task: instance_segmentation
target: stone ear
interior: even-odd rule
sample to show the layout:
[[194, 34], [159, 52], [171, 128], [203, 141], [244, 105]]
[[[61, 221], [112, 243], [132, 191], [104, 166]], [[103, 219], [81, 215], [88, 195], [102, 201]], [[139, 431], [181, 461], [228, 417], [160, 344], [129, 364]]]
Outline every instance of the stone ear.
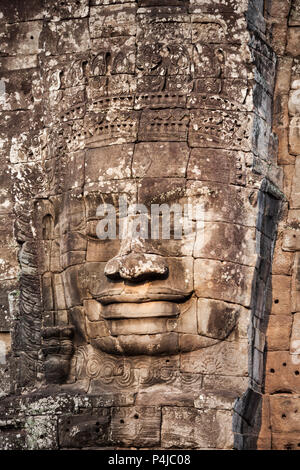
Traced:
[[69, 373], [70, 367], [70, 361], [74, 351], [72, 339], [74, 334], [74, 329], [69, 326], [60, 327], [50, 327], [42, 329], [42, 350], [45, 358], [44, 367], [46, 382], [50, 384], [60, 384], [65, 383]]

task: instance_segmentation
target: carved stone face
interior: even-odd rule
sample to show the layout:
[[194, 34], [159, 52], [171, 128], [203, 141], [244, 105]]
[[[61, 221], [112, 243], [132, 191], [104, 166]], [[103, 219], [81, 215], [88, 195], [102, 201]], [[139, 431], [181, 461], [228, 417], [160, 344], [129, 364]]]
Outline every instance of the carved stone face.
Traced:
[[[71, 188], [57, 204], [63, 209], [59, 216], [57, 227], [60, 239], [60, 262], [63, 269], [62, 279], [69, 316], [78, 334], [95, 348], [110, 354], [141, 355], [170, 355], [204, 348], [228, 338], [238, 324], [246, 323], [250, 302], [251, 284], [255, 262], [255, 224], [256, 210], [253, 206], [254, 192], [244, 188], [245, 176], [244, 154], [240, 152], [197, 148], [190, 150], [187, 144], [182, 142], [141, 142], [90, 148], [75, 153], [76, 179], [84, 178], [84, 193]], [[150, 223], [148, 238], [138, 237], [132, 238], [129, 230], [122, 239], [99, 239], [95, 230], [100, 219], [96, 215], [99, 204], [108, 203], [118, 208], [121, 195], [129, 203], [143, 204], [150, 211], [151, 204], [188, 204], [202, 207], [201, 223], [192, 222], [192, 230], [175, 241], [171, 226], [170, 239], [152, 239]]]
[[[61, 127], [54, 152], [49, 152], [49, 162], [56, 159], [59, 163], [55, 171], [64, 181], [57, 192], [54, 188], [51, 194], [65, 194], [52, 197], [55, 208], [55, 238], [58, 245], [56, 260], [60, 263], [49, 270], [56, 273], [54, 291], [59, 288], [66, 298], [53, 310], [68, 312], [68, 319], [75, 327], [77, 345], [88, 344], [107, 354], [136, 356], [171, 355], [203, 349], [225, 340], [231, 342], [234, 335], [245, 340], [252, 284], [256, 261], [255, 238], [257, 185], [251, 179], [251, 97], [248, 90], [246, 65], [251, 57], [243, 48], [240, 53], [235, 44], [219, 47], [217, 37], [223, 38], [227, 30], [223, 23], [212, 21], [212, 29], [208, 28], [206, 17], [193, 24], [189, 35], [187, 24], [173, 23], [166, 28], [163, 21], [148, 22], [147, 15], [137, 15], [137, 41], [131, 35], [135, 29], [130, 28], [122, 39], [118, 34], [93, 45], [90, 56], [80, 57], [61, 77], [62, 81], [70, 80], [72, 86], [63, 101], [58, 93]], [[202, 207], [201, 225], [193, 224], [192, 231], [181, 239], [158, 239], [139, 237], [132, 239], [129, 232], [122, 240], [100, 240], [96, 233], [98, 205], [107, 203], [117, 207], [120, 196], [126, 196], [128, 204], [143, 204], [150, 211], [151, 204], [189, 204]], [[65, 111], [73, 102], [79, 103]], [[243, 66], [238, 53], [243, 56]]]

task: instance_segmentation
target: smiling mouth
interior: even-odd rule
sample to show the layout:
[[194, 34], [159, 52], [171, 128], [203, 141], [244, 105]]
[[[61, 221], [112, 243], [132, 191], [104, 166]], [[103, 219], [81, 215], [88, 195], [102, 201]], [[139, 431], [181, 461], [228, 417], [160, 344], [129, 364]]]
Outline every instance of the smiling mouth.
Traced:
[[178, 306], [176, 303], [168, 301], [149, 301], [145, 302], [120, 302], [107, 304], [102, 306], [102, 311], [101, 311], [103, 318], [108, 319], [138, 319], [154, 317], [175, 317], [179, 315], [180, 311]]
[[95, 300], [101, 303], [102, 307], [112, 304], [139, 304], [154, 303], [158, 306], [159, 303], [168, 303], [181, 302], [187, 300], [191, 296], [192, 292], [185, 292], [180, 290], [167, 288], [168, 289], [159, 289], [159, 291], [153, 290], [152, 292], [148, 290], [144, 292], [131, 292], [125, 289], [111, 293], [104, 292], [97, 296], [93, 296]]
[[99, 311], [99, 318], [104, 320], [104, 333], [90, 340], [93, 347], [109, 354], [136, 356], [145, 355], [177, 354], [179, 347], [178, 321], [182, 309], [181, 304], [186, 302], [191, 296], [192, 292], [184, 293], [182, 291], [169, 289], [168, 292], [150, 293], [135, 292], [130, 293], [122, 291], [114, 295], [105, 295], [105, 293], [91, 301], [91, 308]]

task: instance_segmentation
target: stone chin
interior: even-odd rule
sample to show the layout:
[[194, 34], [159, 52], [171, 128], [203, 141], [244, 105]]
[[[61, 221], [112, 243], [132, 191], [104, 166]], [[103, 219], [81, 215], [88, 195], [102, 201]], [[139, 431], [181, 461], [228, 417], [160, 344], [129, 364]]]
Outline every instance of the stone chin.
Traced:
[[91, 341], [92, 346], [104, 352], [111, 354], [134, 356], [145, 355], [170, 355], [179, 353], [178, 342], [178, 334], [174, 332], [162, 333], [150, 335], [143, 334], [139, 335], [127, 335], [109, 336], [95, 339]]
[[91, 345], [95, 348], [103, 352], [114, 355], [135, 356], [145, 355], [148, 356], [167, 356], [175, 355], [179, 353], [187, 353], [211, 346], [224, 340], [221, 339], [210, 338], [200, 335], [184, 334], [173, 332], [148, 335], [144, 334], [138, 335], [127, 335], [109, 336], [93, 339], [91, 341]]

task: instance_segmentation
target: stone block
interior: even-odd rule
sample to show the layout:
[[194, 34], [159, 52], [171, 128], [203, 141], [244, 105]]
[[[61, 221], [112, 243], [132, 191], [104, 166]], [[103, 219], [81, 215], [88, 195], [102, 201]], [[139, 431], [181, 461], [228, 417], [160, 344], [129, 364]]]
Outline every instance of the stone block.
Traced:
[[[136, 142], [137, 137], [139, 118], [139, 111], [119, 111], [112, 115], [108, 115], [106, 120], [102, 114], [101, 119], [101, 123], [93, 113], [86, 117], [86, 124], [89, 128], [91, 125], [95, 125], [95, 130], [92, 136], [86, 138], [86, 147], [93, 148], [105, 147], [109, 145], [117, 145], [125, 143]], [[97, 122], [93, 123], [94, 119]]]
[[12, 55], [32, 55], [36, 54], [40, 52], [39, 45], [39, 39], [42, 29], [42, 21], [31, 21], [29, 22], [24, 22], [12, 24], [7, 25], [7, 35], [8, 39], [7, 48], [3, 47], [3, 52]]
[[10, 333], [4, 332], [6, 333], [0, 333], [0, 362], [1, 366], [6, 365], [6, 369], [7, 367], [9, 354], [11, 349], [11, 337]]
[[299, 420], [300, 398], [296, 396], [282, 395], [278, 395], [276, 396], [270, 396], [270, 409], [271, 425], [272, 433], [294, 433], [299, 432]]
[[25, 448], [29, 450], [49, 450], [58, 448], [57, 435], [57, 418], [51, 418], [48, 416], [27, 416], [25, 423], [25, 431], [26, 435], [25, 440]]
[[[206, 110], [196, 111], [197, 110], [191, 112], [191, 119], [189, 129], [189, 145], [192, 147], [200, 147], [221, 148], [231, 150], [244, 150], [246, 151], [250, 149], [250, 135], [251, 121], [250, 116], [244, 113], [240, 113], [232, 111]], [[206, 123], [210, 123], [209, 127]]]
[[275, 97], [273, 110], [274, 112], [274, 117], [273, 119], [275, 132], [277, 127], [288, 127], [289, 123], [289, 102], [288, 95], [286, 94], [279, 94]]
[[255, 347], [254, 347], [252, 351], [251, 364], [251, 370], [250, 375], [254, 382], [256, 386], [255, 389], [256, 390], [260, 391], [263, 383], [264, 377], [264, 356], [263, 352]]
[[237, 399], [234, 395], [229, 392], [228, 394], [220, 392], [222, 393], [212, 394], [206, 393], [201, 393], [194, 402], [195, 408], [202, 409], [222, 409], [233, 410], [234, 401]]
[[239, 263], [248, 266], [255, 266], [257, 260], [256, 247], [255, 229], [245, 227], [241, 225], [223, 223], [219, 222], [215, 223], [206, 222], [204, 221], [201, 228], [196, 229], [196, 237], [193, 254], [195, 258], [213, 259], [235, 263]]
[[0, 331], [9, 331], [11, 326], [11, 321], [16, 319], [18, 315], [18, 305], [20, 292], [18, 282], [17, 280], [9, 280], [1, 282], [0, 293]]
[[257, 83], [255, 83], [253, 90], [253, 103], [255, 107], [255, 111], [259, 114], [259, 116], [266, 120], [267, 122], [271, 122], [271, 119], [270, 115], [273, 103], [271, 97], [261, 85]]
[[101, 338], [104, 337], [110, 336], [110, 333], [105, 322], [103, 320], [101, 321], [96, 321], [90, 322], [87, 318], [86, 320], [86, 329], [88, 338], [92, 338], [93, 339], [99, 337]]
[[236, 398], [240, 397], [244, 393], [247, 388], [248, 381], [248, 377], [244, 377], [240, 376], [236, 377], [235, 376], [217, 375], [204, 375], [203, 378], [202, 388], [205, 391], [213, 393], [217, 390], [224, 391], [224, 393], [229, 390], [234, 394]]
[[136, 405], [151, 406], [187, 406], [194, 407], [194, 401], [197, 397], [199, 393], [198, 392], [197, 387], [199, 387], [201, 383], [201, 375], [198, 382], [194, 381], [192, 386], [190, 383], [188, 387], [180, 386], [166, 386], [162, 384], [157, 384], [147, 388], [141, 389], [138, 393], [135, 401]]
[[61, 275], [62, 274], [55, 274], [54, 272], [53, 277], [53, 283], [54, 303], [54, 309], [57, 310], [62, 310], [66, 309], [66, 305], [64, 288], [63, 281]]
[[187, 181], [186, 195], [189, 199], [188, 202], [202, 205], [202, 212], [205, 214], [202, 220], [214, 222], [229, 222], [250, 227], [256, 227], [257, 211], [256, 207], [254, 207], [257, 195], [256, 191], [242, 188], [238, 186], [226, 185], [219, 183], [195, 181]]
[[268, 162], [274, 161], [277, 155], [274, 153], [270, 152], [270, 149], [275, 146], [272, 146], [272, 140], [275, 138], [271, 131], [270, 124], [266, 122], [266, 121], [256, 114], [254, 114], [253, 123], [252, 144], [254, 153], [258, 155], [262, 159]]
[[198, 332], [202, 335], [214, 338], [221, 339], [221, 340], [227, 338], [236, 325], [242, 308], [239, 306], [220, 301], [208, 299], [198, 299], [197, 304]]
[[291, 6], [289, 21], [289, 25], [292, 26], [299, 26], [300, 24], [300, 8], [298, 2], [293, 2]]
[[163, 407], [162, 412], [162, 435], [161, 439], [163, 448], [181, 448], [186, 449], [195, 448], [199, 449], [203, 448], [226, 449], [231, 449], [233, 446], [232, 421], [232, 412], [225, 410], [217, 410], [199, 409], [183, 407]]
[[257, 449], [260, 450], [267, 450], [271, 449], [271, 436], [270, 415], [270, 411], [269, 396], [265, 395], [262, 398], [261, 424], [261, 428], [259, 434], [257, 442]]
[[133, 177], [139, 178], [144, 177], [160, 177], [162, 176], [176, 178], [185, 176], [189, 155], [189, 149], [186, 143], [168, 142], [149, 143], [145, 142], [136, 144], [135, 147], [132, 165], [132, 169]]
[[[130, 89], [135, 92], [136, 84], [135, 68], [136, 60], [136, 51], [135, 36], [124, 36], [94, 39], [91, 40], [91, 46], [94, 57], [92, 61], [90, 74], [92, 77], [105, 76], [110, 71], [112, 75], [108, 82], [95, 79], [94, 84], [101, 84], [99, 91], [102, 91], [98, 101], [92, 107], [96, 110], [114, 108], [114, 112], [120, 109], [132, 109], [134, 101], [134, 96], [117, 96], [120, 94], [127, 94], [126, 89]], [[125, 83], [123, 85], [117, 82], [123, 81], [123, 78]], [[132, 77], [127, 77], [129, 73]]]
[[19, 70], [17, 71], [10, 71], [2, 73], [2, 78], [5, 82], [5, 96], [1, 93], [3, 101], [2, 102], [3, 110], [29, 109], [32, 105], [33, 89], [34, 87], [32, 82], [37, 80], [37, 76], [36, 72], [23, 70]]
[[283, 173], [284, 175], [283, 180], [284, 178], [283, 185], [283, 191], [288, 199], [290, 196], [292, 184], [292, 182], [294, 174], [294, 169], [295, 169], [294, 165], [284, 165], [283, 168]]
[[[136, 183], [129, 179], [124, 181], [108, 180], [104, 182], [100, 182], [95, 184], [91, 183], [86, 185], [86, 193], [84, 198], [86, 217], [88, 219], [87, 224], [89, 229], [89, 223], [94, 223], [93, 219], [97, 219], [96, 215], [97, 209], [99, 205], [103, 204], [103, 202], [111, 204], [115, 206], [119, 205], [119, 198], [121, 197], [126, 199], [128, 204], [132, 204], [136, 203]], [[86, 230], [86, 234], [95, 237], [96, 232], [95, 230], [90, 233]], [[82, 222], [84, 212], [80, 212]], [[80, 207], [78, 207], [78, 215], [80, 211]], [[79, 216], [78, 218], [78, 224], [80, 224]], [[83, 206], [81, 210], [84, 210]], [[91, 228], [95, 228], [93, 225]]]
[[179, 317], [177, 321], [177, 326], [176, 331], [180, 333], [186, 333], [195, 334], [197, 331], [197, 299], [193, 298], [186, 302], [183, 308], [181, 309]]
[[291, 329], [292, 323], [292, 315], [270, 315], [268, 324], [267, 335], [267, 343], [269, 351], [279, 350], [280, 351], [289, 350]]
[[288, 0], [267, 0], [266, 5], [267, 11], [270, 16], [280, 18], [285, 18], [289, 15], [290, 11], [290, 1]]
[[296, 228], [298, 227], [298, 223], [300, 214], [300, 210], [298, 209], [290, 209], [288, 212], [287, 223], [289, 227]]
[[241, 152], [227, 151], [222, 149], [194, 148], [191, 152], [187, 172], [187, 178], [205, 181], [213, 181], [227, 184], [230, 183], [243, 185], [245, 181], [245, 167], [244, 156]]
[[194, 351], [186, 354], [182, 354], [181, 359], [180, 371], [194, 373], [199, 373], [218, 376], [248, 376], [248, 358], [247, 341], [241, 339], [238, 343], [223, 341], [198, 351]]
[[110, 320], [106, 320], [106, 324], [109, 330], [113, 336], [124, 335], [146, 334], [148, 335], [161, 333], [165, 333], [171, 331], [176, 331], [177, 324], [176, 320], [170, 319], [155, 318], [155, 320], [152, 318], [141, 318], [137, 319], [130, 319]]
[[[142, 334], [144, 335], [120, 335], [118, 338], [118, 342], [114, 349], [116, 351], [121, 350], [123, 354], [131, 356], [142, 355], [146, 353], [152, 355], [162, 355], [166, 353], [173, 354], [177, 354], [179, 350], [179, 345], [178, 334], [175, 332], [171, 332], [167, 333], [158, 333], [154, 335]], [[106, 342], [102, 340], [100, 346], [101, 349], [109, 352], [111, 349], [105, 347]], [[111, 341], [112, 337], [107, 339]]]
[[300, 393], [300, 357], [299, 353], [294, 355], [286, 351], [271, 351], [267, 354], [265, 386], [265, 390], [267, 394], [282, 393]]
[[21, 450], [26, 447], [25, 438], [25, 433], [23, 428], [23, 424], [22, 420], [11, 418], [13, 419], [6, 419], [2, 421], [0, 427], [1, 431], [0, 436], [0, 448], [4, 450], [14, 451], [15, 450]]
[[295, 313], [292, 317], [292, 328], [290, 340], [290, 353], [292, 354], [296, 354], [296, 355], [300, 354], [300, 313]]
[[300, 93], [299, 80], [294, 80], [291, 85], [291, 89], [292, 88], [290, 92], [288, 104], [288, 108], [290, 116], [292, 116], [299, 115], [300, 111], [300, 102], [299, 95]]
[[251, 287], [254, 274], [254, 268], [252, 268], [229, 262], [224, 262], [212, 260], [196, 259], [195, 262], [195, 271], [194, 275], [195, 283], [195, 292], [198, 297], [203, 297], [210, 298], [242, 304], [246, 307], [250, 305], [251, 293]]
[[14, 23], [23, 22], [31, 20], [43, 19], [44, 12], [43, 9], [44, 5], [41, 5], [40, 0], [29, 0], [26, 4], [22, 3], [14, 4], [2, 4], [0, 10], [3, 16], [1, 16], [1, 21], [8, 23]]
[[66, 321], [67, 320], [64, 324], [68, 323], [69, 319], [71, 326], [72, 324], [75, 328], [75, 341], [78, 345], [85, 344], [87, 339], [86, 335], [85, 312], [84, 308], [82, 307], [74, 307], [67, 312], [66, 311], [67, 315]]
[[[86, 256], [86, 262], [101, 262], [108, 261], [118, 254], [120, 247], [120, 240], [116, 239], [114, 240], [108, 239], [104, 240], [96, 239], [89, 239], [88, 242]], [[96, 229], [92, 230], [95, 234]]]
[[173, 203], [179, 203], [180, 199], [184, 197], [185, 193], [185, 179], [181, 178], [150, 178], [146, 177], [140, 179], [137, 184], [138, 192], [138, 197], [139, 203], [145, 204], [147, 208], [150, 208], [150, 204], [160, 204], [167, 203], [171, 205]]
[[[12, 212], [13, 207], [13, 203], [12, 186], [17, 183], [15, 179], [13, 184], [13, 179], [10, 170], [8, 166], [8, 162], [1, 158], [1, 164], [3, 169], [0, 176], [0, 182], [2, 190], [0, 196], [0, 215], [3, 221], [5, 220], [4, 218], [8, 216], [9, 217]], [[3, 227], [2, 230], [3, 232]]]
[[84, 300], [83, 302], [85, 314], [86, 314], [88, 319], [90, 322], [95, 321], [100, 321], [102, 318], [102, 311], [101, 304], [95, 300], [91, 299], [89, 300]]
[[[274, 60], [274, 55], [269, 54], [270, 49], [266, 45], [266, 50], [261, 50], [255, 48], [255, 44], [253, 44], [254, 47], [253, 52], [253, 56], [256, 67], [254, 71], [254, 75], [255, 81], [261, 85], [266, 91], [272, 95], [273, 93], [275, 77], [276, 69], [276, 63]], [[263, 46], [259, 40], [258, 46], [262, 46], [262, 49], [264, 49], [265, 42]]]
[[120, 4], [112, 5], [97, 6], [91, 7], [90, 12], [89, 26], [91, 37], [94, 38], [116, 36], [134, 36], [136, 32], [136, 21], [135, 23], [136, 6], [129, 2]]
[[291, 154], [295, 155], [299, 155], [300, 153], [300, 118], [298, 117], [293, 117], [290, 122], [289, 135], [289, 149]]
[[49, 0], [45, 0], [46, 14], [47, 18], [55, 19], [56, 21], [64, 19], [79, 18], [86, 17], [89, 12], [89, 0], [79, 0], [75, 3], [71, 0], [67, 0], [62, 4], [56, 4]]
[[86, 253], [84, 250], [83, 252], [77, 251], [70, 251], [68, 252], [63, 254], [60, 258], [60, 264], [63, 269], [67, 268], [70, 266], [75, 265], [79, 265], [85, 262], [86, 258]]
[[113, 179], [123, 179], [130, 178], [131, 174], [131, 163], [133, 152], [133, 144], [124, 144], [115, 146], [96, 148], [87, 150], [86, 154], [85, 169], [85, 179], [86, 183], [102, 180]]
[[291, 311], [291, 276], [273, 275], [272, 278], [272, 307], [271, 314], [288, 315]]
[[291, 229], [286, 229], [283, 234], [282, 250], [285, 251], [291, 252], [300, 251], [300, 235], [299, 230], [290, 228]]
[[113, 444], [122, 447], [128, 447], [132, 446], [137, 447], [157, 447], [160, 443], [161, 408], [157, 407], [151, 407], [137, 406], [135, 407], [118, 407], [112, 408], [111, 429], [111, 437]]
[[270, 38], [270, 44], [276, 54], [281, 55], [285, 55], [286, 43], [286, 37], [288, 29], [287, 20], [288, 19], [275, 17], [276, 18], [270, 18], [268, 21], [267, 33]]
[[189, 23], [189, 17], [187, 14], [185, 7], [163, 6], [154, 6], [152, 7], [144, 7], [138, 8], [137, 12], [138, 16], [138, 22], [143, 26], [150, 23], [164, 23], [172, 21], [178, 23]]
[[263, 10], [261, 1], [258, 2], [254, 0], [250, 0], [246, 14], [246, 18], [247, 18], [250, 25], [251, 25], [251, 29], [253, 28], [260, 33], [265, 33], [266, 28], [265, 19], [263, 15]]
[[299, 55], [300, 53], [300, 45], [299, 47], [300, 39], [300, 27], [289, 27], [288, 29], [287, 44], [286, 52], [292, 56], [295, 57]]
[[50, 255], [50, 268], [51, 272], [59, 272], [63, 269], [61, 268], [60, 251], [60, 245], [59, 240], [52, 240], [51, 242]]
[[281, 126], [276, 128], [276, 134], [278, 138], [278, 164], [285, 165], [294, 165], [295, 159], [294, 155], [289, 154], [289, 129], [290, 128]]
[[296, 157], [295, 168], [295, 172], [293, 178], [291, 191], [290, 200], [290, 208], [293, 209], [299, 209], [300, 207], [300, 188], [299, 190], [300, 182], [300, 157]]
[[188, 23], [176, 22], [178, 21], [168, 23], [158, 22], [152, 21], [154, 22], [148, 24], [146, 29], [143, 24], [138, 23], [137, 28], [137, 42], [140, 44], [147, 44], [159, 41], [162, 36], [170, 43], [175, 43], [180, 44], [187, 40], [189, 40], [191, 36], [191, 25]]
[[300, 253], [296, 251], [296, 254], [294, 262], [292, 279], [291, 296], [291, 311], [294, 312], [299, 312], [300, 310], [300, 281], [299, 283], [300, 277], [299, 275], [300, 271]]
[[40, 274], [42, 275], [50, 271], [50, 263], [51, 245], [52, 241], [50, 240], [41, 240], [39, 246], [39, 256], [40, 262], [38, 267], [39, 273]]
[[142, 111], [138, 134], [138, 140], [143, 141], [158, 141], [156, 142], [165, 141], [173, 142], [180, 141], [186, 141], [188, 130], [189, 116], [186, 110], [179, 109], [159, 110], [147, 110]]
[[42, 289], [43, 307], [45, 311], [50, 310], [54, 310], [53, 287], [52, 289], [52, 274], [50, 273], [46, 273], [43, 275], [42, 282]]
[[230, 44], [222, 44], [222, 49], [218, 46], [205, 43], [206, 44], [197, 43], [193, 50], [193, 59], [194, 69], [193, 74], [194, 78], [203, 77], [212, 77], [219, 78], [221, 69], [225, 78], [247, 78], [247, 63], [250, 59], [249, 51], [246, 50], [238, 52], [239, 46]]
[[68, 308], [70, 308], [81, 304], [83, 297], [87, 295], [87, 284], [88, 280], [86, 272], [81, 266], [71, 266], [65, 270], [62, 274], [63, 283], [66, 303]]
[[90, 40], [88, 24], [88, 20], [86, 18], [82, 19], [75, 19], [72, 21], [65, 20], [58, 23], [56, 27], [56, 38], [58, 38], [57, 46], [57, 50], [59, 54], [85, 51], [89, 48]]
[[68, 310], [57, 310], [59, 311], [55, 312], [55, 325], [61, 326], [65, 326], [69, 324], [69, 315]]
[[297, 433], [273, 433], [272, 431], [272, 450], [299, 450], [300, 448], [299, 435], [299, 431], [295, 432]]
[[59, 418], [58, 427], [58, 431], [59, 441], [61, 448], [68, 448], [77, 449], [86, 448], [105, 447], [111, 445], [110, 436], [110, 408], [97, 408], [90, 412], [77, 415], [64, 416]]
[[43, 311], [42, 320], [42, 327], [44, 328], [49, 327], [53, 327], [55, 324], [55, 312], [51, 311], [52, 312]]
[[[66, 170], [66, 174], [64, 184], [66, 190], [74, 188], [74, 189], [79, 188], [83, 188], [84, 184], [84, 175], [85, 177], [84, 169], [85, 153], [82, 151], [75, 152], [71, 152], [68, 160], [68, 164]], [[65, 110], [66, 106], [65, 101], [62, 105]], [[75, 97], [71, 96], [72, 100], [74, 104], [74, 98]]]
[[275, 96], [278, 94], [288, 94], [290, 90], [291, 70], [293, 59], [289, 57], [285, 56], [284, 57], [280, 57], [278, 58], [277, 69], [277, 75], [275, 87]]
[[273, 261], [272, 270], [273, 274], [276, 275], [291, 275], [291, 271], [293, 262], [293, 256], [294, 258], [293, 252], [288, 252], [282, 251], [280, 244], [276, 244]]
[[80, 233], [76, 232], [67, 232], [66, 234], [62, 235], [60, 242], [60, 253], [63, 254], [69, 252], [74, 252], [78, 251], [80, 252], [86, 250], [87, 243], [86, 240]]
[[[0, 243], [0, 281], [5, 281], [3, 280], [9, 279], [16, 278], [19, 272], [18, 257], [19, 247], [12, 243], [8, 245]], [[1, 234], [2, 235], [3, 231]]]
[[198, 43], [207, 44], [215, 44], [219, 43], [226, 44], [231, 44], [243, 41], [245, 32], [243, 28], [244, 27], [244, 23], [239, 15], [234, 12], [220, 12], [219, 8], [217, 13], [216, 10], [213, 15], [205, 12], [200, 13], [200, 9], [194, 11], [191, 17], [192, 29], [192, 42], [196, 44]]

